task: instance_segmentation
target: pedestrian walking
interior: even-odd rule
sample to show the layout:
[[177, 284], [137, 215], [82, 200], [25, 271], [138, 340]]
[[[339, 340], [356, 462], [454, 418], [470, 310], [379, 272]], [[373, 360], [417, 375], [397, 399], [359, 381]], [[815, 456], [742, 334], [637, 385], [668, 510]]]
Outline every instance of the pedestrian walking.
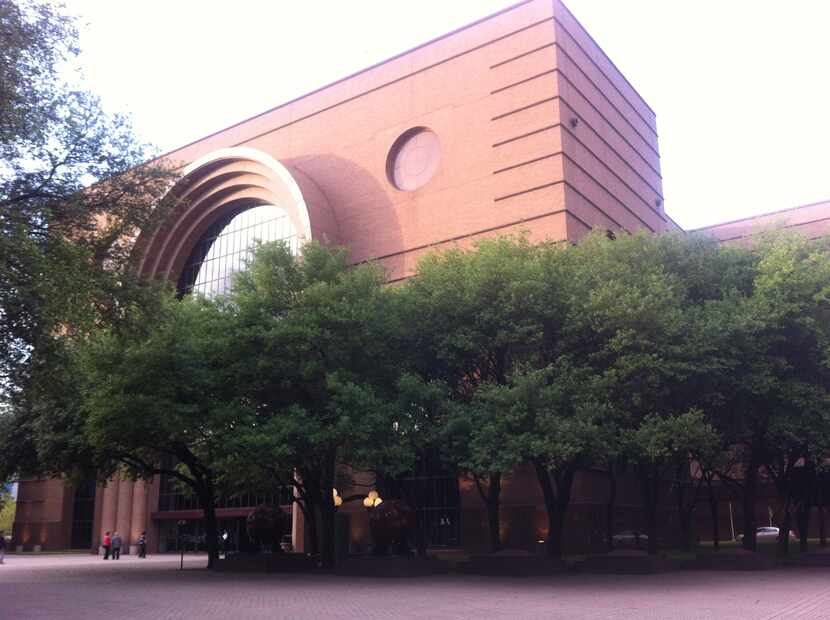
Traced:
[[5, 535], [4, 531], [0, 530], [0, 565], [4, 564], [4, 557], [6, 548], [6, 544]]
[[104, 555], [103, 559], [108, 560], [110, 556], [111, 550], [111, 545], [112, 543], [110, 533], [108, 530], [103, 537], [102, 545], [104, 549]]
[[122, 543], [122, 538], [117, 530], [112, 537], [112, 555], [114, 560], [120, 559], [120, 555]]
[[138, 553], [138, 558], [146, 558], [146, 532], [142, 532], [139, 537], [137, 541]]

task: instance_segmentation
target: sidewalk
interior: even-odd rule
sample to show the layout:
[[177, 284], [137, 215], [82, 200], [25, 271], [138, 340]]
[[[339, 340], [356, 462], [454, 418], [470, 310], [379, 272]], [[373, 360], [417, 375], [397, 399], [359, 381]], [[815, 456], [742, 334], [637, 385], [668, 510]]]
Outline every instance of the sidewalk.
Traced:
[[228, 574], [204, 570], [205, 556], [185, 556], [185, 571], [178, 570], [178, 555], [152, 556], [146, 560], [126, 556], [120, 561], [105, 561], [92, 555], [11, 557], [8, 564], [0, 567], [0, 617], [4, 620], [161, 620], [187, 619], [208, 620], [289, 619], [432, 620], [484, 619], [607, 620], [823, 620], [830, 617], [830, 571], [823, 569], [792, 568], [763, 572], [682, 571], [651, 575], [622, 575], [568, 574], [543, 577], [479, 577], [456, 575], [401, 579], [356, 578], [331, 575], [296, 575]]

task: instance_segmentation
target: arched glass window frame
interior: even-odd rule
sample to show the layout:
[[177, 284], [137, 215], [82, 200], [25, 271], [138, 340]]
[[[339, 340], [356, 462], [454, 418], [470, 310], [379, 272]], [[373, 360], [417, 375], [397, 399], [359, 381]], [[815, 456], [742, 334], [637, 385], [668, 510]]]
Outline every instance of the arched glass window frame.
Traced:
[[[255, 241], [268, 242], [280, 240], [286, 241], [295, 253], [299, 249], [299, 237], [285, 209], [272, 204], [248, 203], [229, 210], [210, 225], [193, 247], [181, 271], [177, 286], [178, 295], [183, 296], [195, 292], [208, 296], [222, 295], [229, 292], [233, 275], [240, 271], [239, 266], [251, 256]], [[242, 216], [256, 209], [274, 209], [276, 216], [243, 225]], [[229, 230], [236, 221], [237, 230]], [[208, 267], [207, 263], [211, 263], [209, 271], [205, 271]]]

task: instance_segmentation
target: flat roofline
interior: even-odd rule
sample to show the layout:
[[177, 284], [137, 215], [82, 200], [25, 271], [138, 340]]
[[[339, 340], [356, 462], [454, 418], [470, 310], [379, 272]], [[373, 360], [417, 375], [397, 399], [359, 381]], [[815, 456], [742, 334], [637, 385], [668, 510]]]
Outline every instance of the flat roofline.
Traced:
[[679, 231], [684, 233], [689, 232], [684, 229], [676, 220], [667, 213], [664, 212], [664, 215], [677, 227]]
[[369, 66], [282, 103], [211, 133], [155, 157], [150, 161], [155, 161], [167, 158], [169, 155], [253, 120], [306, 98], [405, 56], [434, 43], [442, 40], [535, 1], [536, 0], [521, 0], [521, 1], [439, 36]]
[[771, 211], [751, 216], [736, 219], [720, 223], [689, 230], [688, 232], [695, 232], [724, 226], [732, 224], [756, 219], [768, 216], [775, 215], [827, 204], [830, 205], [830, 199], [819, 201], [813, 203]]
[[558, 0], [585, 34], [622, 78], [624, 82], [628, 85], [640, 100], [656, 118], [657, 114], [626, 76], [619, 68], [605, 51], [593, 37], [590, 33], [570, 9], [562, 0]]

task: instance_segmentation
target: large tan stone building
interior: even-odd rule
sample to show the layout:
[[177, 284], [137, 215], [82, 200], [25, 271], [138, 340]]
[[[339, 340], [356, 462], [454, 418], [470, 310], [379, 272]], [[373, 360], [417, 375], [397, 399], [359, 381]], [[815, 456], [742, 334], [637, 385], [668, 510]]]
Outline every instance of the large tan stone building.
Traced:
[[[291, 240], [322, 239], [349, 247], [352, 261], [380, 260], [393, 282], [411, 275], [421, 254], [488, 236], [527, 231], [532, 240], [578, 240], [591, 229], [660, 232], [680, 229], [664, 210], [655, 114], [560, 0], [525, 0], [458, 30], [176, 150], [164, 156], [181, 167], [182, 177], [173, 190], [187, 199], [155, 236], [137, 241], [144, 275], [175, 280], [183, 292], [194, 288], [209, 293], [222, 292], [253, 237]], [[130, 545], [146, 529], [152, 551], [175, 547], [178, 520], [188, 520], [188, 531], [198, 532], [199, 507], [159, 477], [151, 483], [113, 480], [105, 486], [66, 487], [61, 481], [24, 481], [20, 487], [13, 544], [51, 548], [97, 548], [103, 531], [119, 530]], [[435, 474], [436, 505], [431, 507], [431, 544], [475, 548], [486, 539], [482, 504], [471, 486], [450, 476]], [[534, 484], [521, 484], [521, 475], [503, 494], [508, 543], [526, 546], [544, 535], [544, 516]], [[226, 502], [218, 513], [238, 546], [244, 537], [240, 522], [262, 498], [245, 497]], [[574, 519], [591, 519], [589, 489], [601, 483], [584, 474], [574, 490]], [[351, 543], [359, 547], [365, 538], [365, 516], [356, 509], [351, 512]], [[720, 236], [742, 235], [753, 226], [732, 223], [712, 231]], [[302, 548], [302, 526], [295, 509], [294, 545]], [[291, 497], [271, 498], [288, 506]]]

